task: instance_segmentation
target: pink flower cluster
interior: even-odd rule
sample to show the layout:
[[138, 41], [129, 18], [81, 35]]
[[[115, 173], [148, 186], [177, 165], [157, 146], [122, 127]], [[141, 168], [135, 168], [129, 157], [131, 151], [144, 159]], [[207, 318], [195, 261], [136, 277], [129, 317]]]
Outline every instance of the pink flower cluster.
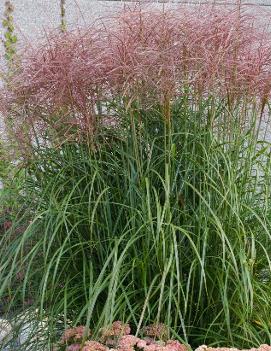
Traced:
[[88, 341], [84, 344], [84, 348], [83, 346], [82, 351], [108, 351], [108, 348], [99, 342], [95, 341], [90, 340], [92, 341]]
[[86, 327], [82, 326], [78, 326], [78, 327], [66, 329], [61, 339], [61, 343], [65, 343], [72, 340], [74, 341], [78, 340], [80, 341], [83, 337], [85, 333], [86, 338], [90, 336], [90, 332]]
[[[112, 325], [100, 330], [100, 337], [99, 341], [91, 340], [84, 341], [86, 329], [88, 339], [90, 335], [90, 331], [83, 326], [67, 329], [64, 333], [60, 341], [59, 346], [54, 348], [55, 351], [114, 351], [186, 351], [190, 350], [190, 347], [180, 343], [178, 340], [165, 339], [169, 337], [169, 330], [166, 325], [159, 323], [150, 325], [142, 328], [141, 332], [144, 336], [140, 338], [131, 334], [131, 329], [129, 325], [121, 322], [122, 321], [115, 321]], [[215, 348], [204, 345], [199, 346], [195, 351], [271, 351], [271, 346], [263, 344], [258, 348], [253, 348], [249, 350], [240, 350], [236, 348], [229, 348], [221, 347]], [[107, 342], [109, 338], [111, 343], [109, 347]]]
[[121, 337], [119, 336], [131, 334], [130, 333], [131, 331], [129, 324], [125, 324], [120, 321], [114, 321], [110, 327], [104, 328], [100, 331], [101, 335], [101, 339], [105, 339], [109, 337], [116, 336]]
[[66, 347], [66, 351], [80, 351], [81, 349], [81, 344], [72, 344]]
[[160, 340], [159, 341], [151, 340], [148, 338], [144, 339], [146, 338], [141, 339], [132, 335], [127, 335], [122, 337], [119, 341], [118, 346], [118, 350], [121, 351], [134, 351], [135, 347], [141, 349], [145, 351], [186, 351], [189, 349], [184, 345], [175, 340], [169, 340], [165, 342], [164, 342]]
[[[122, 321], [115, 321], [111, 326], [101, 329], [99, 341], [90, 340], [84, 341], [85, 331], [85, 327], [81, 326], [73, 328], [67, 329], [61, 339], [59, 344], [60, 348], [59, 350], [72, 351], [134, 351], [140, 349], [143, 351], [187, 351], [188, 349], [186, 346], [175, 340], [162, 341], [161, 336], [165, 337], [165, 331], [169, 334], [168, 328], [163, 324], [153, 324], [142, 329], [143, 334], [145, 329], [147, 333], [142, 339], [131, 334], [131, 329], [129, 325], [121, 322]], [[91, 334], [88, 330], [88, 336]]]

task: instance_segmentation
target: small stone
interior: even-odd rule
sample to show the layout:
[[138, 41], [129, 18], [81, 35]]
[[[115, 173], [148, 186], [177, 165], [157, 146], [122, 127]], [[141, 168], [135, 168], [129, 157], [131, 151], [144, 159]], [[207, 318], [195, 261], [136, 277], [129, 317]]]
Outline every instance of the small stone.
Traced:
[[12, 335], [12, 327], [10, 323], [6, 320], [4, 319], [0, 319], [0, 343], [4, 341], [8, 341], [8, 339], [11, 339]]

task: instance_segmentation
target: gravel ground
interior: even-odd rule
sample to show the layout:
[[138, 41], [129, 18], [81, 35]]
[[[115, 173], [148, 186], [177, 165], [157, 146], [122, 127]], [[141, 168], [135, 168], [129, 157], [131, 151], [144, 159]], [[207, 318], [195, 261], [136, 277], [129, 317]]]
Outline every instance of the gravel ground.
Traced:
[[[34, 39], [42, 35], [45, 29], [47, 30], [59, 26], [60, 20], [60, 11], [59, 0], [12, 0], [15, 7], [14, 17], [17, 29], [20, 36], [32, 39]], [[106, 15], [107, 12], [120, 8], [123, 5], [118, 0], [113, 2], [109, 1], [77, 0], [66, 0], [66, 11], [67, 21], [69, 25], [81, 24], [88, 23], [88, 24], [98, 17]]]
[[[44, 30], [55, 28], [59, 26], [60, 16], [59, 0], [11, 0], [15, 7], [14, 20], [15, 18], [16, 27], [20, 37], [24, 37], [32, 40], [41, 36], [44, 32]], [[108, 1], [86, 0], [66, 0], [66, 9], [67, 21], [70, 26], [77, 25], [88, 24], [97, 18], [105, 16], [113, 11], [120, 9], [125, 3], [121, 1]], [[262, 5], [261, 8], [266, 10], [271, 13], [271, 0], [243, 0], [243, 3], [250, 4], [255, 4]], [[189, 3], [191, 4], [207, 2], [202, 0], [180, 0], [181, 3]], [[216, 3], [226, 5], [224, 4], [230, 5], [236, 1], [234, 0], [217, 0]], [[0, 11], [1, 19], [4, 9], [4, 4], [5, 0], [0, 0]], [[253, 11], [259, 11], [257, 8]], [[255, 8], [255, 6], [251, 6], [251, 8]]]

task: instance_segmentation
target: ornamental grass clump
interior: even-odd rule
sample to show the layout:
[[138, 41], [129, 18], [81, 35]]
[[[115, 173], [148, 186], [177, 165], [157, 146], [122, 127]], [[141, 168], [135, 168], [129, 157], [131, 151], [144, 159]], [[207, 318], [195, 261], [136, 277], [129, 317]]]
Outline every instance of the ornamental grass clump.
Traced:
[[[85, 332], [79, 345], [88, 348], [115, 348], [117, 342], [124, 348], [142, 348], [148, 351], [156, 351], [158, 341], [164, 351], [179, 344], [168, 342], [169, 338], [194, 346], [204, 344], [252, 347], [270, 343], [271, 246], [270, 205], [271, 183], [270, 141], [262, 137], [266, 131], [263, 123], [270, 115], [270, 33], [259, 27], [254, 17], [248, 14], [245, 7], [229, 10], [208, 7], [177, 7], [165, 10], [134, 6], [116, 14], [103, 24], [48, 36], [45, 44], [34, 47], [20, 58], [20, 63], [9, 90], [2, 91], [1, 109], [9, 123], [9, 138], [19, 145], [21, 174], [21, 196], [26, 215], [19, 216], [20, 223], [28, 223], [20, 235], [14, 235], [16, 220], [0, 237], [0, 296], [9, 301], [8, 312], [38, 310], [40, 320], [48, 320], [48, 328], [44, 332], [49, 346], [58, 342], [63, 329], [78, 325], [92, 330], [91, 341]], [[129, 321], [135, 334], [131, 336], [129, 327], [113, 320]], [[78, 349], [77, 337], [73, 336], [68, 347]], [[24, 273], [18, 282], [18, 271]], [[157, 341], [157, 333], [164, 336]], [[34, 306], [25, 304], [30, 299]]]

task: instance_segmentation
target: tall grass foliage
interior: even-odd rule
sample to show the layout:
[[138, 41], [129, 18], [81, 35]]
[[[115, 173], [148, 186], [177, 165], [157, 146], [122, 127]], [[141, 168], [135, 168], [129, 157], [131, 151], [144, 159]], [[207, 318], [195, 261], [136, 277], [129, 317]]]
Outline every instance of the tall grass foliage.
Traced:
[[[270, 82], [270, 39], [267, 31], [259, 29], [253, 17], [240, 10], [223, 11], [204, 6], [197, 9], [180, 8], [160, 11], [152, 8], [127, 8], [102, 26], [48, 36], [46, 44], [33, 49], [20, 59], [20, 66], [9, 87], [2, 95], [2, 108], [7, 119], [9, 137], [19, 146], [24, 170], [23, 196], [28, 224], [23, 233], [15, 235], [17, 222], [1, 237], [0, 280], [0, 295], [8, 301], [8, 313], [25, 309], [38, 311], [38, 318], [48, 318], [50, 343], [57, 339], [57, 324], [61, 319], [66, 326], [84, 324], [96, 331], [115, 320], [130, 321], [136, 334], [144, 324], [163, 322], [169, 326], [173, 337], [178, 338], [194, 346], [204, 343], [216, 345], [252, 346], [271, 342], [270, 307], [270, 142], [261, 139], [261, 122], [269, 112]], [[24, 302], [32, 299], [31, 307]]]

